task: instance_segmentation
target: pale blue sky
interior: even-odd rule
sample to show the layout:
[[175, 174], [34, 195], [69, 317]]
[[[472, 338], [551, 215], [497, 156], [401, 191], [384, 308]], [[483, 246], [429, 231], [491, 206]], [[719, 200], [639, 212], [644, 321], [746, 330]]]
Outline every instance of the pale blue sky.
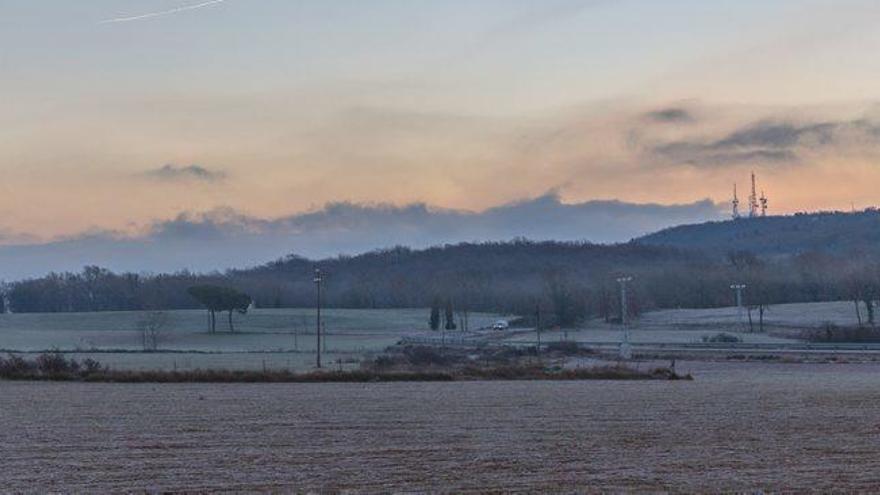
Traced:
[[88, 98], [106, 94], [139, 97], [145, 94], [205, 92], [209, 94], [318, 90], [363, 83], [365, 92], [402, 91], [401, 100], [418, 97], [441, 106], [497, 112], [635, 95], [650, 96], [646, 82], [660, 85], [718, 57], [736, 56], [751, 49], [798, 50], [798, 35], [839, 38], [834, 32], [836, 24], [859, 22], [859, 2], [835, 2], [783, 1], [721, 1], [481, 0], [455, 1], [401, 0], [344, 1], [234, 0], [196, 10], [126, 23], [98, 24], [103, 19], [165, 10], [195, 3], [199, 0], [5, 0], [1, 1], [0, 42], [3, 46], [4, 87], [32, 94], [47, 91]]

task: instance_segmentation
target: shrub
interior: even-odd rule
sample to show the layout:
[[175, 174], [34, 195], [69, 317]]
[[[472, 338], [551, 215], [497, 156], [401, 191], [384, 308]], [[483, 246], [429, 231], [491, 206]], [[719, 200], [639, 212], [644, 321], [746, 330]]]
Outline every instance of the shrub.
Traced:
[[0, 358], [0, 377], [12, 377], [24, 375], [36, 371], [36, 363], [26, 360], [20, 356], [9, 354], [6, 359]]
[[707, 343], [739, 343], [743, 340], [738, 336], [726, 333], [721, 333], [711, 336], [702, 335], [702, 342]]
[[0, 358], [0, 378], [13, 379], [41, 379], [64, 380], [75, 380], [102, 373], [106, 374], [110, 371], [106, 366], [102, 366], [99, 362], [89, 358], [81, 363], [72, 358], [67, 360], [61, 352], [54, 351], [40, 354], [35, 358], [30, 360], [18, 355], [9, 354], [7, 358]]
[[87, 374], [91, 374], [99, 372], [104, 372], [108, 371], [108, 366], [102, 366], [100, 362], [97, 361], [90, 358], [88, 358], [82, 362], [83, 373]]
[[374, 359], [370, 364], [374, 367], [380, 369], [385, 369], [393, 367], [400, 364], [400, 360], [396, 359], [389, 355], [380, 355]]
[[872, 328], [866, 327], [842, 327], [829, 322], [826, 322], [823, 326], [817, 329], [804, 330], [801, 334], [802, 339], [812, 342], [839, 343], [863, 343], [880, 342], [880, 332]]
[[432, 347], [424, 346], [417, 346], [415, 347], [408, 347], [404, 349], [404, 354], [407, 358], [410, 364], [417, 366], [436, 365], [444, 365], [449, 363], [450, 359], [443, 354], [443, 353]]
[[546, 344], [546, 350], [553, 352], [557, 352], [568, 355], [580, 354], [581, 350], [580, 346], [576, 342], [570, 341], [559, 341]]
[[67, 360], [60, 352], [49, 352], [38, 355], [36, 359], [36, 364], [37, 368], [41, 373], [48, 374], [76, 373], [79, 369], [79, 363], [73, 359]]
[[537, 365], [501, 365], [489, 367], [470, 366], [462, 369], [442, 371], [429, 370], [393, 371], [363, 370], [345, 371], [321, 371], [299, 374], [288, 371], [245, 371], [223, 370], [159, 371], [114, 371], [102, 366], [96, 361], [88, 359], [81, 364], [72, 359], [67, 360], [58, 352], [42, 354], [32, 361], [11, 355], [6, 359], [0, 358], [0, 378], [19, 380], [42, 380], [131, 383], [305, 383], [334, 382], [364, 383], [371, 382], [482, 380], [567, 380], [612, 379], [616, 380], [689, 379], [689, 376], [682, 377], [669, 370], [640, 371], [635, 369], [616, 366], [570, 369]]

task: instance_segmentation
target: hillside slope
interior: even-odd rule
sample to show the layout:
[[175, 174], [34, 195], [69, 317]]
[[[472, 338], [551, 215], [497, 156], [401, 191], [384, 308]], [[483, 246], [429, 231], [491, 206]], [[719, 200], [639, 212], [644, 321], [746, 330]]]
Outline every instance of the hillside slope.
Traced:
[[[471, 310], [532, 315], [539, 306], [567, 316], [569, 322], [588, 314], [610, 316], [617, 312], [617, 276], [624, 274], [634, 278], [628, 300], [631, 312], [644, 308], [703, 308], [731, 304], [730, 284], [739, 280], [755, 288], [750, 294], [769, 304], [838, 300], [880, 293], [880, 212], [870, 211], [852, 214], [826, 213], [748, 219], [675, 227], [624, 244], [604, 245], [570, 242], [530, 242], [464, 243], [419, 249], [401, 247], [315, 261], [294, 255], [253, 268], [201, 274], [182, 272], [163, 274], [115, 273], [91, 266], [79, 273], [53, 273], [45, 277], [9, 283], [1, 288], [13, 312], [52, 312], [198, 308], [198, 303], [186, 292], [194, 285], [213, 284], [233, 287], [248, 293], [261, 308], [306, 307], [315, 304], [314, 268], [324, 272], [323, 301], [327, 306], [351, 308], [411, 308], [451, 304]], [[728, 251], [748, 250], [766, 259], [746, 257], [727, 258]], [[863, 250], [864, 256], [849, 256], [852, 250]], [[790, 256], [810, 252], [825, 252], [814, 256]]]
[[702, 261], [701, 257], [683, 250], [631, 244], [599, 245], [584, 243], [517, 241], [503, 243], [457, 244], [418, 250], [401, 247], [371, 252], [356, 256], [314, 260], [292, 256], [254, 268], [202, 274], [183, 272], [156, 275], [113, 272], [90, 266], [80, 273], [51, 274], [43, 278], [23, 280], [6, 285], [6, 298], [15, 312], [48, 312], [134, 310], [148, 308], [187, 309], [200, 307], [186, 290], [194, 285], [213, 284], [236, 287], [252, 296], [259, 307], [303, 307], [315, 304], [314, 268], [321, 268], [324, 273], [323, 297], [326, 305], [353, 308], [401, 308], [424, 307], [435, 301], [453, 298], [472, 309], [495, 308], [502, 312], [524, 307], [533, 310], [536, 301], [553, 294], [558, 297], [572, 297], [587, 287], [614, 286], [614, 275], [622, 272], [647, 274], [665, 270], [680, 270]]
[[856, 250], [875, 251], [880, 247], [880, 211], [872, 209], [854, 213], [819, 213], [732, 220], [674, 227], [638, 238], [635, 242], [644, 245], [672, 247], [721, 252], [746, 250], [762, 255], [774, 255], [795, 254], [814, 251], [838, 254]]

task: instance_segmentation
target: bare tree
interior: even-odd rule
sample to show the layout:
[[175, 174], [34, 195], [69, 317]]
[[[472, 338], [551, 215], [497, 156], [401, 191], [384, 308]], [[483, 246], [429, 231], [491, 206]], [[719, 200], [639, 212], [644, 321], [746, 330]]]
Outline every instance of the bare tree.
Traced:
[[144, 351], [154, 351], [158, 350], [159, 344], [166, 338], [167, 313], [160, 311], [149, 312], [137, 322], [137, 326], [141, 339], [142, 347]]

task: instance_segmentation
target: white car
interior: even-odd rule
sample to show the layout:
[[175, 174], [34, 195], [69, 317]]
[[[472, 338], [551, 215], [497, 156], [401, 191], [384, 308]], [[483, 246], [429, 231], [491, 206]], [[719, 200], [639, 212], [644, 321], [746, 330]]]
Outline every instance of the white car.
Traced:
[[507, 330], [509, 327], [509, 323], [505, 320], [498, 320], [492, 325], [492, 329], [495, 330], [500, 331]]

